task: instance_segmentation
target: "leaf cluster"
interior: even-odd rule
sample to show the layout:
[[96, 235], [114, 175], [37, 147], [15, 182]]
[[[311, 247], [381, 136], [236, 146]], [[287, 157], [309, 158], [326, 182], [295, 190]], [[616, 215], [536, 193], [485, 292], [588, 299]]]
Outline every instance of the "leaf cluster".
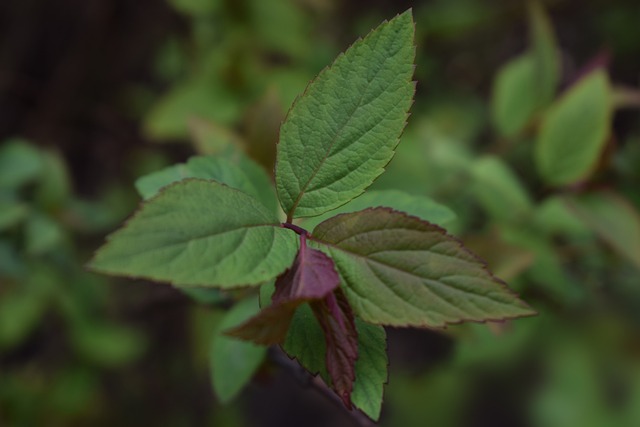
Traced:
[[[183, 288], [217, 288], [229, 292], [254, 286], [273, 291], [271, 297], [262, 298], [262, 310], [247, 320], [247, 311], [230, 311], [227, 334], [262, 344], [278, 344], [312, 373], [319, 373], [349, 408], [356, 406], [373, 419], [379, 416], [387, 367], [384, 325], [435, 328], [466, 321], [502, 320], [531, 315], [533, 311], [488, 270], [485, 263], [433, 222], [446, 221], [450, 212], [430, 200], [391, 192], [363, 193], [382, 172], [392, 158], [406, 122], [413, 95], [414, 25], [410, 10], [385, 23], [354, 44], [316, 77], [296, 100], [280, 130], [275, 169], [275, 192], [283, 214], [278, 213], [269, 176], [232, 145], [215, 156], [199, 157], [140, 179], [136, 185], [146, 200], [125, 226], [110, 236], [89, 265], [97, 272], [162, 281]], [[265, 354], [247, 343], [238, 348], [252, 356], [235, 383], [221, 386], [215, 375], [222, 375], [225, 353], [214, 359], [214, 384], [225, 399], [233, 395], [258, 367], [257, 360]], [[214, 347], [227, 349], [235, 345], [222, 336]], [[330, 217], [337, 208], [343, 213]], [[416, 217], [396, 209], [406, 209]]]

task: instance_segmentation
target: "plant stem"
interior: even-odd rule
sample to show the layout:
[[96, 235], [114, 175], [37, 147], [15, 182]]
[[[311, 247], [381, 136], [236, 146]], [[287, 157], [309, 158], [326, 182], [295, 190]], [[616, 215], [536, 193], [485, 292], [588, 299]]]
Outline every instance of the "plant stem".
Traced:
[[293, 230], [293, 231], [302, 236], [303, 235], [307, 235], [308, 231], [303, 228], [293, 224], [289, 222], [286, 222], [281, 224], [282, 227], [285, 228]]
[[269, 353], [270, 359], [288, 373], [304, 387], [310, 387], [337, 406], [348, 415], [351, 420], [359, 427], [372, 427], [376, 425], [373, 421], [364, 414], [355, 408], [350, 410], [345, 407], [341, 399], [334, 391], [329, 388], [319, 375], [312, 375], [294, 360], [288, 357], [280, 347], [271, 347]]

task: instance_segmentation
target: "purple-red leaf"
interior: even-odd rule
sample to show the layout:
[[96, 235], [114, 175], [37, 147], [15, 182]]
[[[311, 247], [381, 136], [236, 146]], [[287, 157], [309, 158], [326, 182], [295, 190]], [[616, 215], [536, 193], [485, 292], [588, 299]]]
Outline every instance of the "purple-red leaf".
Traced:
[[275, 285], [276, 289], [272, 297], [272, 305], [263, 309], [260, 313], [239, 326], [224, 332], [228, 335], [266, 345], [274, 344], [283, 342], [296, 308], [301, 304], [305, 302], [320, 300], [332, 294], [333, 290], [339, 286], [339, 277], [334, 267], [333, 261], [321, 251], [310, 248], [306, 245], [306, 235], [302, 234], [300, 248], [291, 268], [277, 278]]
[[323, 300], [311, 302], [311, 307], [324, 332], [326, 344], [326, 367], [332, 382], [332, 387], [340, 397], [347, 408], [351, 409], [351, 394], [355, 377], [355, 363], [358, 357], [358, 336], [353, 312], [343, 292], [339, 289], [326, 296]]

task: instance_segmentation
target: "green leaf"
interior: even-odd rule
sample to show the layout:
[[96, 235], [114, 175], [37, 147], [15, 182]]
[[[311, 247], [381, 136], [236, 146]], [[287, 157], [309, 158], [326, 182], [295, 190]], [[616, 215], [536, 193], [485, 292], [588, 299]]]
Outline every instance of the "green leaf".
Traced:
[[377, 191], [368, 191], [344, 205], [332, 211], [313, 218], [307, 218], [302, 221], [300, 225], [308, 230], [312, 230], [320, 223], [339, 213], [346, 213], [358, 211], [371, 207], [387, 207], [416, 216], [442, 226], [452, 222], [456, 217], [455, 213], [447, 207], [436, 202], [427, 196], [415, 195], [396, 190], [381, 190]]
[[64, 238], [64, 231], [56, 221], [46, 215], [35, 213], [28, 218], [26, 224], [25, 231], [26, 249], [28, 254], [39, 255], [56, 250], [60, 250], [60, 245]]
[[239, 191], [217, 182], [192, 179], [179, 182], [166, 188], [155, 197], [144, 203], [141, 208], [120, 230], [109, 236], [108, 241], [96, 254], [89, 267], [103, 273], [136, 277], [168, 282], [178, 286], [209, 286], [226, 288], [247, 285], [256, 285], [275, 277], [292, 264], [297, 248], [296, 233], [280, 227], [277, 216], [267, 210], [255, 199]]
[[[356, 325], [358, 333], [358, 351], [359, 355], [355, 367], [355, 380], [351, 397], [352, 404], [361, 410], [368, 416], [376, 421], [379, 417], [382, 403], [383, 391], [387, 378], [386, 334], [383, 327], [366, 323], [356, 318]], [[313, 374], [319, 374], [326, 382], [330, 382], [325, 363], [326, 346], [322, 330], [309, 306], [306, 304], [298, 309], [291, 324], [289, 332], [283, 348], [291, 357], [295, 357], [302, 366]]]
[[31, 145], [21, 139], [16, 139], [4, 143], [0, 150], [0, 188], [16, 188], [36, 178], [41, 171], [42, 165], [42, 159], [39, 151]]
[[383, 170], [392, 157], [407, 118], [415, 87], [412, 81], [414, 53], [414, 27], [411, 12], [407, 11], [389, 22], [384, 23], [365, 38], [355, 43], [328, 68], [321, 72], [294, 104], [281, 129], [277, 150], [276, 185], [281, 205], [289, 218], [318, 215], [342, 205], [363, 192]]
[[377, 208], [337, 216], [321, 224], [314, 230], [313, 239], [330, 252], [342, 280], [342, 285], [356, 314], [364, 320], [376, 324], [396, 326], [440, 327], [464, 321], [500, 320], [530, 315], [535, 313], [500, 281], [489, 272], [484, 262], [463, 247], [461, 243], [433, 224], [386, 208]]
[[72, 335], [74, 347], [83, 356], [95, 363], [108, 367], [114, 367], [131, 362], [142, 355], [146, 346], [146, 343], [143, 336], [135, 330], [112, 324], [100, 323], [93, 321], [85, 321], [81, 322], [76, 322]]
[[533, 208], [533, 204], [530, 197], [525, 188], [511, 169], [496, 156], [484, 156], [475, 161], [471, 168], [471, 173], [473, 177], [473, 182], [471, 188], [473, 193], [485, 210], [496, 220], [506, 222], [522, 221]]
[[382, 404], [384, 388], [388, 376], [387, 372], [388, 362], [386, 347], [386, 333], [383, 327], [362, 322], [356, 318], [356, 323], [358, 334], [358, 359], [355, 366], [356, 376], [351, 397], [352, 403], [373, 420], [379, 420]]
[[537, 95], [539, 88], [535, 85], [536, 75], [535, 60], [533, 54], [527, 53], [512, 60], [503, 66], [498, 73], [493, 86], [492, 101], [492, 116], [494, 124], [500, 133], [508, 137], [512, 137], [522, 130], [537, 110]]
[[571, 87], [550, 109], [543, 120], [535, 148], [535, 161], [540, 174], [549, 185], [567, 185], [585, 179], [595, 168], [609, 136], [612, 112], [610, 87], [606, 74], [601, 70], [596, 70]]
[[6, 198], [4, 199], [0, 199], [0, 231], [10, 228], [21, 222], [27, 215], [29, 210], [27, 205], [21, 202], [11, 198]]
[[189, 119], [188, 126], [192, 144], [198, 153], [206, 155], [224, 153], [233, 148], [242, 149], [245, 145], [243, 140], [234, 132], [230, 129], [212, 121], [203, 119], [196, 117]]
[[213, 337], [211, 349], [211, 371], [213, 388], [220, 401], [224, 403], [228, 402], [234, 398], [251, 379], [265, 358], [267, 348], [249, 342], [243, 341], [224, 335], [223, 331], [239, 325], [258, 313], [259, 309], [257, 297], [252, 297], [243, 300], [237, 304], [227, 313], [218, 326]]
[[577, 216], [583, 220], [585, 224], [594, 230], [599, 236], [619, 253], [640, 268], [640, 214], [637, 209], [621, 196], [609, 191], [600, 191], [593, 193], [569, 197], [565, 199], [569, 206]]
[[530, 122], [533, 116], [552, 101], [559, 78], [560, 70], [559, 57], [554, 35], [548, 18], [538, 3], [531, 3], [530, 12], [530, 29], [531, 47], [527, 52], [512, 60], [503, 66], [497, 75], [493, 86], [492, 105], [492, 115], [495, 126], [502, 135], [512, 137], [519, 133]]
[[259, 200], [272, 212], [277, 212], [277, 203], [273, 186], [265, 170], [241, 152], [234, 149], [230, 149], [216, 156], [199, 156], [190, 158], [186, 163], [172, 166], [139, 178], [135, 184], [138, 191], [145, 200], [154, 196], [164, 187], [175, 182], [188, 178], [199, 178], [217, 181], [239, 190]]
[[144, 131], [150, 138], [160, 140], [169, 140], [177, 138], [185, 138], [188, 134], [188, 123], [191, 118], [198, 117], [215, 121], [225, 124], [233, 121], [238, 117], [241, 107], [239, 100], [227, 89], [223, 87], [221, 83], [209, 80], [208, 78], [198, 77], [180, 84], [173, 88], [156, 103], [145, 118]]
[[22, 342], [37, 326], [46, 309], [47, 301], [46, 295], [33, 289], [29, 289], [22, 292], [4, 292], [0, 301], [0, 349], [10, 348]]
[[538, 102], [538, 106], [546, 106], [553, 99], [560, 76], [561, 68], [559, 51], [550, 20], [538, 1], [530, 2], [530, 9], [529, 13], [530, 23], [531, 53], [533, 57], [535, 70], [536, 74], [535, 79], [538, 91], [535, 98]]

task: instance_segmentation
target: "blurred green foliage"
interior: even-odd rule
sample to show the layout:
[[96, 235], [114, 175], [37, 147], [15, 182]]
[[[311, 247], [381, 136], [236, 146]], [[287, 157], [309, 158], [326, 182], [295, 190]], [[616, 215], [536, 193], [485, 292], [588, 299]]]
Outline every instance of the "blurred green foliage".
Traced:
[[[640, 53], [637, 24], [640, 14], [637, 1], [550, 1], [543, 4], [465, 0], [410, 2], [356, 2], [349, 6], [333, 0], [167, 0], [187, 30], [167, 33], [153, 65], [154, 84], [137, 83], [127, 89], [127, 107], [149, 141], [189, 143], [185, 151], [214, 154], [231, 141], [271, 171], [279, 126], [290, 104], [314, 75], [359, 34], [410, 5], [415, 7], [418, 40], [417, 97], [400, 149], [374, 188], [429, 196], [456, 213], [446, 225], [540, 312], [540, 316], [507, 324], [467, 325], [405, 338], [391, 329], [390, 375], [380, 424], [391, 426], [635, 426], [640, 425], [640, 246], [640, 128], [637, 81]], [[163, 347], [173, 358], [156, 371], [145, 371], [147, 335], [116, 309], [113, 283], [84, 271], [83, 264], [98, 241], [132, 209], [132, 202], [115, 183], [90, 200], [76, 195], [74, 180], [60, 152], [21, 140], [7, 140], [0, 147], [0, 426], [103, 425], [114, 412], [136, 411], [135, 385], [123, 394], [133, 407], [111, 397], [104, 376], [136, 367], [154, 383], [177, 385], [188, 371], [208, 380], [210, 345], [224, 320], [229, 295], [195, 291], [186, 326], [190, 347]], [[227, 407], [208, 400], [197, 412], [174, 396], [175, 413], [162, 421], [171, 426], [202, 424], [220, 426], [268, 425], [283, 420], [281, 413], [257, 421], [247, 408], [259, 408], [258, 399], [276, 399], [268, 386], [251, 387]], [[171, 144], [145, 148], [131, 174], [138, 176], [171, 163]], [[419, 347], [447, 342], [446, 355], [407, 362], [398, 354], [418, 352]], [[276, 375], [269, 361], [257, 370], [258, 384]], [[273, 413], [295, 412], [287, 402], [273, 401]], [[607, 46], [612, 58], [610, 66], [598, 59], [602, 44]], [[150, 410], [130, 418], [131, 425], [152, 415]], [[593, 79], [598, 87], [583, 89]]]

